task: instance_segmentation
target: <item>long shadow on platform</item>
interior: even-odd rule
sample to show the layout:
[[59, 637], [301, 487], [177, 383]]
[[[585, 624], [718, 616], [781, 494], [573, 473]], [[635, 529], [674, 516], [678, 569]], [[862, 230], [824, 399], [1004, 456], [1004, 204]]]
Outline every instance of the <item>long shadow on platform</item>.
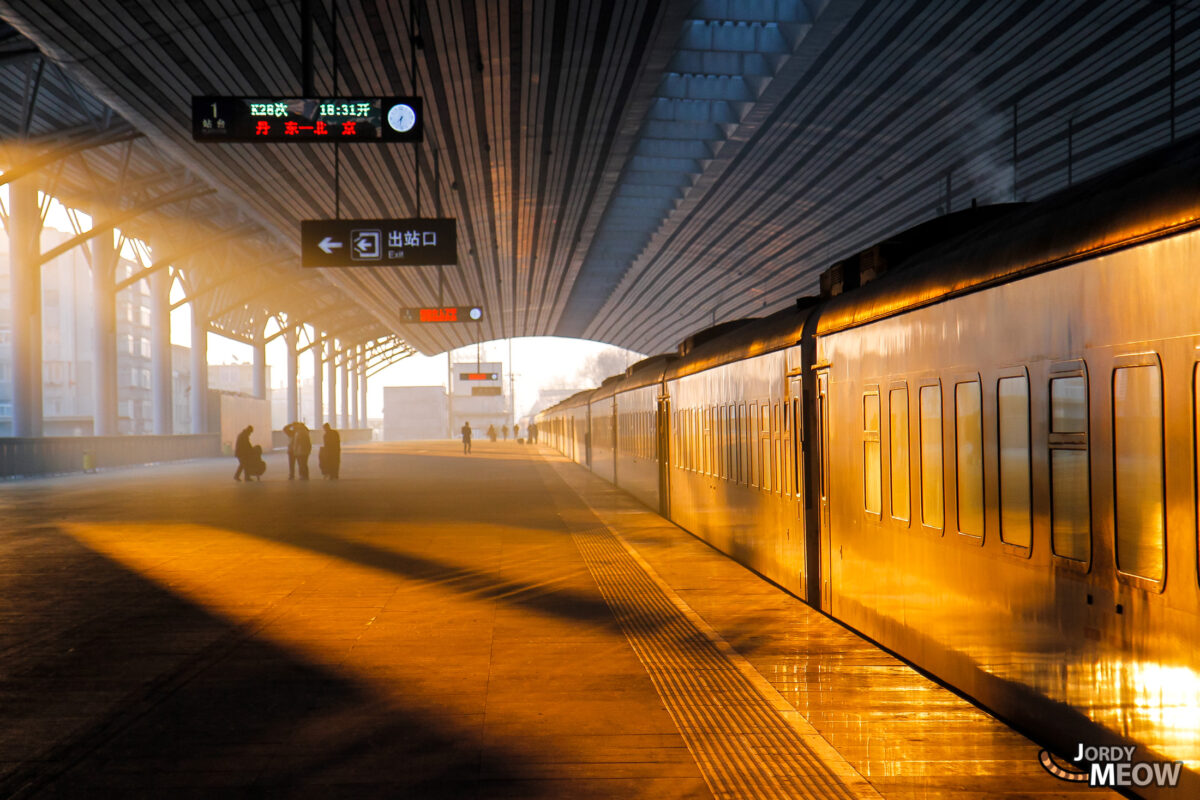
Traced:
[[387, 700], [362, 681], [302, 659], [182, 599], [49, 528], [8, 533], [1, 547], [6, 614], [24, 618], [42, 637], [5, 648], [0, 696], [5, 725], [0, 741], [0, 796], [210, 796], [295, 794], [316, 786], [366, 796], [439, 798], [476, 795], [476, 780], [522, 780], [524, 789], [536, 791], [520, 767], [526, 758], [518, 751], [484, 746], [478, 718], [445, 716], [421, 707], [419, 691], [400, 703]]

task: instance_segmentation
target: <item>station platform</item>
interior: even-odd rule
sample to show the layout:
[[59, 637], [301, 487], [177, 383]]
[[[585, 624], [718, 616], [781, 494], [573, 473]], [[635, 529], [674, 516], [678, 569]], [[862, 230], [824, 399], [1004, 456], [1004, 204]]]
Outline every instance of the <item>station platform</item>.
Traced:
[[341, 481], [288, 481], [283, 457], [271, 455], [263, 482], [234, 483], [234, 460], [200, 461], [0, 484], [0, 797], [33, 797], [750, 798], [1072, 798], [1115, 794], [1057, 780], [1040, 768], [1037, 745], [544, 447], [484, 441], [467, 457], [455, 441], [368, 445], [344, 450]]

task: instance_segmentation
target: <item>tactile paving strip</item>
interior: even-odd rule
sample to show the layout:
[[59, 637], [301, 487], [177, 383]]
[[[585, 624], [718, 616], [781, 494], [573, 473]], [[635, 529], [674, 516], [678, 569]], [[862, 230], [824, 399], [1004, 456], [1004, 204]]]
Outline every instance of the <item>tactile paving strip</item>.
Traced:
[[594, 515], [572, 512], [563, 517], [597, 584], [693, 754], [715, 798], [846, 798], [879, 797], [844, 760], [833, 764], [827, 755], [816, 752], [806, 739], [758, 689], [728, 654], [729, 645], [710, 631], [703, 630], [680, 607], [682, 600], [670, 597], [624, 543]]

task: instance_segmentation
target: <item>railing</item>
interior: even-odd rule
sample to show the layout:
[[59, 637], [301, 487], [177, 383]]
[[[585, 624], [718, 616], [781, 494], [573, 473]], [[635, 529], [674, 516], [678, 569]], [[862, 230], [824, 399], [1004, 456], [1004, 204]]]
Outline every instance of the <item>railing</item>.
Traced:
[[56, 437], [0, 438], [0, 477], [27, 476], [77, 472], [99, 468], [220, 456], [220, 434], [169, 436], [147, 435], [86, 437]]

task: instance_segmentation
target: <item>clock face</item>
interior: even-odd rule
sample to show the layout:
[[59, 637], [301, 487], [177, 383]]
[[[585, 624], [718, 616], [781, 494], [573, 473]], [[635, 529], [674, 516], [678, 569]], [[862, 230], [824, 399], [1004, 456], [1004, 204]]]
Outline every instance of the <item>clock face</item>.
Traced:
[[390, 108], [387, 115], [388, 124], [394, 130], [400, 133], [406, 133], [413, 129], [416, 122], [416, 113], [412, 107], [403, 103], [398, 103]]

